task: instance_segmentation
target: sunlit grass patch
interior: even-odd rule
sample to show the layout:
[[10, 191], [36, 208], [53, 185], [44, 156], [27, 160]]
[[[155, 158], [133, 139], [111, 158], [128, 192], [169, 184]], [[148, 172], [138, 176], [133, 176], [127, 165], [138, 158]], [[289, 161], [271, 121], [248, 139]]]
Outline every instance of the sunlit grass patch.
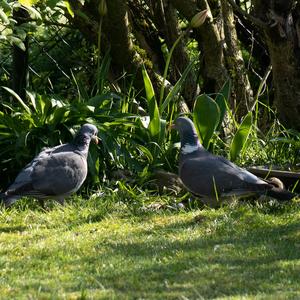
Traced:
[[198, 209], [187, 211], [164, 210], [154, 211], [133, 209], [124, 203], [109, 201], [109, 196], [87, 201], [76, 199], [64, 207], [55, 205], [47, 211], [34, 207], [21, 210], [14, 208], [0, 213], [0, 265], [1, 269], [0, 292], [0, 299], [131, 299], [135, 298], [154, 299], [194, 299], [199, 298], [242, 299], [294, 299], [300, 296], [300, 257], [299, 250], [300, 214], [297, 204], [289, 204], [270, 213], [266, 206], [239, 204], [234, 207], [224, 206], [218, 210], [210, 209]]

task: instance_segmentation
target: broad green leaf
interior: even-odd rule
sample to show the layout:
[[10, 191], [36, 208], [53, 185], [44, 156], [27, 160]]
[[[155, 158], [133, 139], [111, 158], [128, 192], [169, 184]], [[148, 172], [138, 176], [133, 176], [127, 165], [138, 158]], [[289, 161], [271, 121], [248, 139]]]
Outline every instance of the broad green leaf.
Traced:
[[43, 112], [41, 116], [40, 115], [41, 119], [41, 123], [44, 123], [46, 119], [50, 114], [50, 111], [52, 107], [52, 104], [50, 100], [46, 98], [44, 100], [43, 97], [40, 97], [41, 105], [43, 105], [43, 110], [42, 110]]
[[144, 154], [148, 159], [149, 163], [152, 163], [153, 161], [153, 156], [150, 150], [146, 147], [142, 145], [136, 145], [136, 146], [140, 151], [144, 153]]
[[45, 108], [46, 106], [47, 98], [43, 96], [39, 95], [36, 95], [35, 97], [36, 101], [35, 102], [37, 111], [42, 115], [44, 115]]
[[217, 128], [218, 131], [221, 127], [223, 122], [227, 107], [227, 103], [229, 103], [229, 99], [231, 90], [231, 82], [229, 79], [223, 86], [221, 90], [216, 97], [216, 99], [215, 100], [219, 107], [220, 111], [220, 119]]
[[167, 107], [168, 105], [174, 98], [180, 90], [187, 76], [192, 69], [195, 63], [195, 60], [194, 60], [190, 62], [184, 71], [180, 78], [176, 83], [165, 99], [160, 108], [160, 113], [162, 114]]
[[220, 117], [220, 110], [218, 106], [214, 100], [206, 94], [202, 94], [196, 98], [194, 106], [193, 115], [193, 119], [197, 130], [200, 137], [201, 142], [205, 148], [208, 148], [211, 138], [219, 123]]
[[7, 38], [8, 41], [13, 45], [15, 45], [21, 49], [21, 50], [26, 51], [26, 49], [25, 45], [21, 39], [17, 37], [12, 35], [8, 35]]
[[10, 2], [9, 4], [7, 1], [7, 0], [2, 0], [1, 2], [0, 0], [0, 5], [2, 10], [6, 13], [10, 13], [8, 14], [11, 15], [13, 9], [14, 3]]
[[21, 0], [17, 1], [22, 5], [25, 6], [30, 7], [39, 1], [40, 0]]
[[252, 123], [252, 114], [250, 111], [245, 117], [234, 136], [230, 147], [230, 159], [231, 161], [235, 161], [241, 152], [245, 150], [245, 146], [248, 138], [251, 131]]
[[73, 19], [74, 17], [74, 12], [69, 2], [70, 1], [64, 1], [65, 7], [66, 7], [68, 12], [71, 16]]
[[53, 115], [52, 113], [51, 123], [55, 126], [60, 123], [63, 123], [64, 120], [63, 120], [66, 113], [68, 109], [66, 108], [68, 107], [57, 107], [59, 108], [55, 108]]
[[89, 99], [85, 103], [98, 109], [100, 109], [103, 105], [105, 108], [105, 104], [107, 103], [107, 100], [109, 104], [110, 103], [110, 99], [113, 99], [107, 94], [99, 94], [101, 95], [97, 95]]
[[16, 29], [15, 27], [15, 32], [17, 37], [21, 39], [22, 41], [25, 40], [27, 34], [26, 31], [19, 27], [17, 27]]
[[[30, 5], [31, 6], [26, 6], [25, 5], [26, 9], [30, 15], [31, 18], [33, 19], [37, 19], [42, 20], [42, 17], [38, 10], [37, 10], [33, 7]], [[36, 0], [35, 2], [37, 2]], [[34, 2], [33, 4], [35, 4]]]
[[155, 93], [153, 88], [152, 83], [147, 72], [145, 68], [143, 68], [142, 71], [143, 78], [145, 87], [146, 97], [147, 99], [150, 118], [149, 129], [151, 136], [157, 140], [159, 139], [160, 127], [160, 117], [159, 110], [157, 104], [156, 98], [155, 97]]
[[47, 6], [51, 7], [49, 8], [54, 8], [57, 4], [57, 3], [61, 1], [62, 0], [47, 0]]
[[143, 169], [139, 174], [139, 177], [142, 178], [147, 178], [147, 177], [149, 173], [149, 165], [146, 165]]
[[149, 102], [150, 99], [150, 101], [154, 98], [155, 100], [155, 94], [152, 83], [147, 72], [145, 68], [143, 68], [142, 71], [143, 78], [145, 87], [146, 97]]
[[2, 86], [2, 88], [9, 92], [12, 96], [16, 98], [24, 109], [30, 114], [31, 114], [31, 112], [30, 108], [26, 105], [17, 93], [11, 89], [7, 87]]
[[34, 108], [35, 112], [37, 112], [37, 109], [35, 96], [34, 94], [26, 90], [26, 93], [31, 102], [31, 103]]
[[105, 54], [101, 60], [101, 63], [98, 71], [97, 72], [97, 80], [99, 88], [98, 94], [99, 93], [103, 93], [104, 91], [104, 86], [107, 79], [111, 61], [110, 51], [108, 49]]
[[8, 25], [10, 22], [8, 17], [5, 13], [1, 7], [0, 10], [0, 20], [2, 20], [3, 25]]

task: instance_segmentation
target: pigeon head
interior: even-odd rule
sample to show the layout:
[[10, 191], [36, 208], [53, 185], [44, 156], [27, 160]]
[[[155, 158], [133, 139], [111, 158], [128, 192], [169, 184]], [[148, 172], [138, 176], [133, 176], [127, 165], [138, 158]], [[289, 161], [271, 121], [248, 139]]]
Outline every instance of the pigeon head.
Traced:
[[98, 130], [95, 125], [89, 124], [84, 124], [81, 128], [76, 135], [74, 140], [74, 144], [80, 148], [88, 148], [89, 145], [91, 140], [95, 143], [98, 144], [98, 140], [97, 133], [98, 135]]
[[192, 121], [189, 119], [185, 117], [178, 117], [175, 121], [175, 123], [173, 127], [178, 130], [180, 136], [181, 144], [181, 150], [182, 154], [187, 154], [192, 153], [198, 150], [202, 147], [199, 141], [197, 133], [194, 125]]

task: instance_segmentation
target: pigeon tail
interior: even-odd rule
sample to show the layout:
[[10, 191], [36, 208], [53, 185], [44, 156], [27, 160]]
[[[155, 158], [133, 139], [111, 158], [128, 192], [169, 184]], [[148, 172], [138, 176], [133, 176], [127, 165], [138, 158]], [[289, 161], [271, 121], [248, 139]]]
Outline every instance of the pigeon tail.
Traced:
[[266, 195], [278, 199], [276, 200], [287, 201], [292, 200], [293, 198], [297, 196], [298, 195], [287, 190], [282, 189], [274, 187], [271, 189], [266, 191]]

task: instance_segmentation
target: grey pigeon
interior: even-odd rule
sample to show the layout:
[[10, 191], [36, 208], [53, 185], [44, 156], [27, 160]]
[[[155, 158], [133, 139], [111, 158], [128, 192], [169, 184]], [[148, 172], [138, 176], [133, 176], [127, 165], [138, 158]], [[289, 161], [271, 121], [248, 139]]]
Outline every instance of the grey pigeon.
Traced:
[[28, 196], [33, 197], [41, 201], [51, 198], [56, 200], [63, 205], [64, 198], [77, 191], [83, 183], [87, 175], [87, 156], [91, 139], [96, 143], [98, 143], [97, 135], [98, 131], [94, 125], [90, 124], [84, 124], [81, 128], [71, 143], [56, 146], [52, 148], [46, 148], [35, 157], [18, 175], [15, 180], [1, 196], [6, 207], [12, 205], [15, 201], [24, 196]]
[[223, 197], [239, 197], [264, 194], [281, 200], [290, 200], [296, 195], [284, 189], [276, 187], [266, 180], [261, 179], [246, 170], [239, 167], [223, 157], [214, 155], [207, 151], [200, 143], [193, 123], [190, 119], [183, 117], [178, 117], [173, 127], [179, 131], [181, 143], [179, 163], [179, 175], [183, 183], [188, 190], [194, 194], [203, 198], [204, 203], [214, 207], [218, 205]]

